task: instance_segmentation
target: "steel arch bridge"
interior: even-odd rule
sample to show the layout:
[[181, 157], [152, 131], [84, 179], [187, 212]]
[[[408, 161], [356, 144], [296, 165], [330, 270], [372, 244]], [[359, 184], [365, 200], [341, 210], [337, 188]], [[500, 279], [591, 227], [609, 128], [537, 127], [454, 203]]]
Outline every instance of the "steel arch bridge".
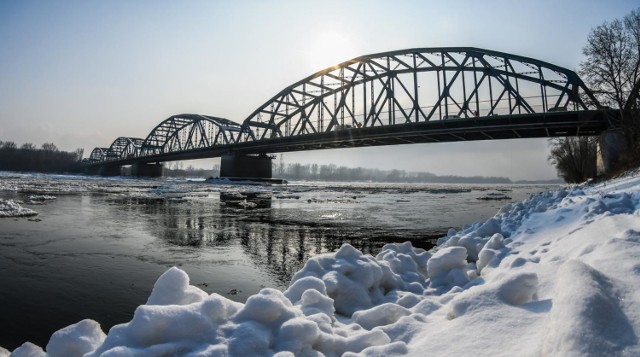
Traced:
[[240, 124], [227, 119], [195, 114], [183, 114], [170, 117], [154, 128], [144, 140], [122, 137], [115, 140], [109, 149], [95, 148], [87, 162], [91, 164], [111, 163], [124, 165], [129, 164], [215, 157], [231, 154], [258, 154], [317, 149], [433, 142], [586, 135], [596, 135], [609, 127], [612, 111], [603, 108], [575, 72], [540, 60], [494, 51], [468, 47], [408, 49], [362, 56], [323, 70], [285, 88], [253, 112]]

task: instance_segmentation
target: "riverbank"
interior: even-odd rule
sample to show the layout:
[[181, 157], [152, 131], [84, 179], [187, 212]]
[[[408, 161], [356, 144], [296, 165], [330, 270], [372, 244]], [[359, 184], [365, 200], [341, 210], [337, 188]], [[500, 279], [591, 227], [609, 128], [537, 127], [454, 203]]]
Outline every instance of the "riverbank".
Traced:
[[[247, 299], [246, 303], [234, 302], [218, 294], [209, 294], [190, 284], [188, 275], [175, 267], [167, 271], [158, 279], [146, 304], [138, 307], [131, 322], [113, 327], [107, 335], [92, 320], [84, 320], [55, 333], [45, 348], [50, 356], [89, 355], [187, 355], [316, 355], [337, 356], [350, 352], [366, 355], [423, 355], [426, 350], [435, 355], [639, 355], [640, 351], [636, 331], [640, 331], [640, 268], [636, 259], [640, 254], [640, 178], [637, 173], [595, 185], [563, 188], [535, 195], [525, 201], [505, 205], [496, 215], [485, 222], [467, 226], [440, 239], [438, 246], [428, 252], [405, 244], [389, 244], [375, 257], [363, 254], [345, 243], [337, 252], [313, 256], [293, 278], [290, 286], [284, 293], [274, 289], [265, 289]], [[14, 351], [14, 355], [45, 355], [40, 347], [27, 343]]]

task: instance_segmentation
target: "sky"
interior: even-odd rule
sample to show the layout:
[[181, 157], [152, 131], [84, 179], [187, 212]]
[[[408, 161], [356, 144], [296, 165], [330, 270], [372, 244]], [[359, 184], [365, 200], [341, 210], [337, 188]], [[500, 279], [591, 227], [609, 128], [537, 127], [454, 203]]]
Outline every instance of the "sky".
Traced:
[[[87, 157], [94, 147], [107, 147], [119, 136], [144, 137], [163, 120], [175, 114], [195, 113], [227, 118], [239, 122], [285, 87], [322, 69], [361, 55], [408, 48], [465, 46], [489, 49], [535, 58], [577, 71], [583, 58], [582, 50], [591, 29], [605, 22], [620, 18], [640, 6], [639, 0], [548, 0], [526, 1], [499, 0], [415, 1], [404, 0], [286, 1], [268, 0], [256, 1], [80, 1], [0, 0], [0, 140], [39, 145], [51, 141], [64, 151], [83, 148]], [[547, 162], [548, 144], [544, 138], [459, 143], [402, 145], [372, 148], [311, 151], [284, 154], [284, 162], [316, 163], [429, 172], [441, 175], [505, 176], [515, 180], [556, 178], [555, 169]], [[216, 160], [194, 162], [195, 167], [211, 166]]]

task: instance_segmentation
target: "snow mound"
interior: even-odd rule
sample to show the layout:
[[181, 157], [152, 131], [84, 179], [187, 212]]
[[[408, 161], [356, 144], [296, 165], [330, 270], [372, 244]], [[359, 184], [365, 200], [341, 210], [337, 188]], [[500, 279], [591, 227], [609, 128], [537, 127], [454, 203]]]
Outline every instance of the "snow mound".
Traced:
[[21, 205], [12, 200], [6, 200], [0, 199], [0, 218], [5, 217], [24, 217], [33, 216], [37, 215], [37, 212], [31, 209], [22, 207]]
[[637, 344], [637, 337], [634, 333], [634, 329], [620, 305], [622, 299], [613, 281], [605, 275], [579, 260], [571, 260], [563, 264], [558, 273], [553, 307], [550, 314], [550, 320], [548, 332], [545, 341], [545, 355], [586, 355], [593, 351], [598, 351], [603, 354], [612, 355], [621, 355], [627, 346]]

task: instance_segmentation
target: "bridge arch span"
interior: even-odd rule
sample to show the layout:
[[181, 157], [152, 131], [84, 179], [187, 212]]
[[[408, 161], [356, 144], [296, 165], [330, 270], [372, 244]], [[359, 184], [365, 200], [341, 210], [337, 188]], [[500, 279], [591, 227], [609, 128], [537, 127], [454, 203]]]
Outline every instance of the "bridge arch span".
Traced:
[[180, 114], [168, 118], [155, 127], [144, 140], [142, 144], [140, 155], [154, 155], [176, 151], [206, 148], [215, 146], [232, 144], [237, 142], [241, 131], [241, 125], [228, 119], [196, 114]]
[[301, 135], [334, 132], [345, 129], [478, 117], [595, 109], [602, 107], [575, 72], [540, 60], [494, 51], [470, 47], [452, 47], [448, 48], [423, 48], [394, 51], [362, 56], [318, 72], [284, 89], [249, 115], [243, 122], [243, 141], [252, 141]]
[[107, 152], [109, 151], [109, 148], [103, 148], [97, 147], [92, 150], [92, 151], [88, 159], [88, 161], [92, 163], [105, 161], [107, 156]]
[[145, 140], [140, 138], [124, 137], [119, 137], [113, 142], [106, 152], [106, 157], [103, 159], [108, 161], [113, 160], [118, 160], [131, 158], [139, 156], [143, 141]]

